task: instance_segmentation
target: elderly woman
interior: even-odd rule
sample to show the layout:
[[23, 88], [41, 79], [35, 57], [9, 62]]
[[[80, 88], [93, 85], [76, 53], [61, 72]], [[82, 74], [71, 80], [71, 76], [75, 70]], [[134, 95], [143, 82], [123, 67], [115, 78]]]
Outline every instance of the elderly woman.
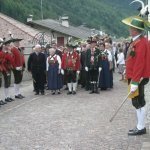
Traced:
[[56, 92], [56, 90], [58, 94], [62, 94], [60, 92], [60, 90], [62, 87], [62, 77], [60, 69], [61, 71], [61, 60], [60, 56], [56, 54], [56, 50], [54, 48], [50, 48], [49, 51], [50, 55], [47, 59], [47, 63], [48, 79], [48, 89], [52, 91], [52, 95], [54, 95]]

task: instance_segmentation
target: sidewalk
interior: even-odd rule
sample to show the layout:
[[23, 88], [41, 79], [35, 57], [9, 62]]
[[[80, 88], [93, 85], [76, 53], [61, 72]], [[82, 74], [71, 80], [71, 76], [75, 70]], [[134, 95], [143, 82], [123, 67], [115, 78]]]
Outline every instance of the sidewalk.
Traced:
[[144, 138], [141, 150], [150, 150], [150, 81], [147, 86], [146, 84], [145, 92], [146, 100], [147, 104], [146, 105], [146, 115], [147, 113], [146, 118], [146, 124], [147, 128], [149, 131], [148, 130], [149, 134], [149, 135], [144, 136]]

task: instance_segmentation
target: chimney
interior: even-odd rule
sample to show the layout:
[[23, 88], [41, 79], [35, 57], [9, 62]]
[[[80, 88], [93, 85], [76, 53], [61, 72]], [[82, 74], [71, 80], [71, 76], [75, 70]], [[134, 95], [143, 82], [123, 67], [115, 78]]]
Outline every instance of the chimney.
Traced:
[[27, 19], [27, 23], [30, 22], [32, 22], [33, 18], [33, 15], [29, 15]]
[[62, 16], [61, 19], [61, 25], [65, 27], [69, 27], [69, 20], [68, 22], [69, 17], [67, 16]]

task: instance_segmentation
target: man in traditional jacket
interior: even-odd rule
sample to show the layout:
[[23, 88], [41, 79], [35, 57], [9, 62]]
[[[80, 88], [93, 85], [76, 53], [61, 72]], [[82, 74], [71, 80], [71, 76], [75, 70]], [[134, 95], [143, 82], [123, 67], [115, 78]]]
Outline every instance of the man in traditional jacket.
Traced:
[[14, 58], [12, 53], [11, 52], [11, 45], [10, 47], [11, 40], [7, 40], [9, 41], [5, 41], [2, 46], [2, 48], [4, 59], [4, 66], [6, 70], [2, 72], [4, 80], [4, 89], [5, 101], [1, 102], [5, 104], [7, 103], [5, 102], [10, 102], [14, 100], [14, 99], [10, 97], [10, 93], [9, 90], [11, 82], [11, 72], [14, 67]]
[[28, 59], [28, 71], [31, 72], [33, 78], [35, 91], [36, 92], [35, 95], [39, 95], [39, 92], [42, 94], [40, 95], [44, 95], [44, 86], [45, 80], [46, 64], [46, 59], [44, 54], [42, 53], [41, 52], [41, 47], [40, 45], [36, 45], [34, 48], [35, 51], [32, 53], [30, 55]]
[[15, 94], [15, 98], [21, 99], [25, 97], [21, 94], [20, 89], [20, 85], [22, 81], [23, 75], [23, 71], [25, 66], [25, 62], [24, 55], [23, 55], [21, 50], [20, 47], [20, 41], [23, 39], [12, 39], [13, 47], [12, 45], [11, 51], [14, 57], [14, 67], [13, 71], [14, 77], [14, 82]]
[[91, 46], [90, 49], [88, 49], [86, 53], [86, 56], [85, 61], [86, 59], [85, 65], [85, 69], [88, 73], [89, 72], [90, 77], [89, 82], [90, 80], [91, 90], [90, 94], [95, 93], [99, 93], [98, 88], [98, 82], [99, 74], [101, 70], [100, 54], [100, 50], [97, 48], [96, 47], [97, 42], [95, 38], [94, 40], [94, 37], [89, 37], [91, 38], [90, 41]]
[[144, 95], [144, 85], [148, 83], [150, 75], [150, 60], [149, 62], [150, 56], [150, 46], [148, 43], [148, 39], [143, 36], [143, 31], [148, 27], [148, 23], [142, 18], [138, 16], [132, 16], [121, 21], [124, 23], [129, 26], [129, 31], [132, 38], [132, 43], [131, 43], [127, 54], [126, 65], [126, 76], [130, 85], [130, 93], [134, 93], [138, 90], [137, 89], [139, 90], [139, 94], [133, 98], [132, 99], [132, 105], [136, 108], [137, 118], [137, 125], [134, 129], [130, 130], [129, 129], [128, 135], [141, 135], [146, 133], [145, 120], [145, 105], [146, 103]]
[[74, 52], [74, 48], [77, 46], [75, 44], [70, 42], [70, 43], [67, 44], [68, 48], [68, 52], [64, 53], [63, 57], [62, 58], [62, 68], [61, 72], [63, 75], [65, 71], [65, 74], [67, 82], [68, 88], [69, 90], [67, 94], [69, 95], [72, 94], [76, 94], [77, 82], [78, 79], [76, 78], [79, 76], [80, 70], [80, 60], [79, 55], [75, 50]]

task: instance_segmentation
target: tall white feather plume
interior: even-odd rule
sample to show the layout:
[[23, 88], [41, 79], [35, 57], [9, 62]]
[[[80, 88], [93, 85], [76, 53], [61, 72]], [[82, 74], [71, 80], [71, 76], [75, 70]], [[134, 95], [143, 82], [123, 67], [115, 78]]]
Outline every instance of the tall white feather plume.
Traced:
[[140, 11], [140, 15], [143, 16], [144, 16], [147, 10], [148, 6], [148, 5], [145, 6], [144, 2], [141, 0], [135, 0], [131, 2], [130, 5], [136, 2], [140, 3], [142, 7]]
[[131, 2], [130, 5], [136, 2], [142, 3], [141, 4], [143, 9], [144, 7], [144, 2], [140, 0], [135, 0]]

